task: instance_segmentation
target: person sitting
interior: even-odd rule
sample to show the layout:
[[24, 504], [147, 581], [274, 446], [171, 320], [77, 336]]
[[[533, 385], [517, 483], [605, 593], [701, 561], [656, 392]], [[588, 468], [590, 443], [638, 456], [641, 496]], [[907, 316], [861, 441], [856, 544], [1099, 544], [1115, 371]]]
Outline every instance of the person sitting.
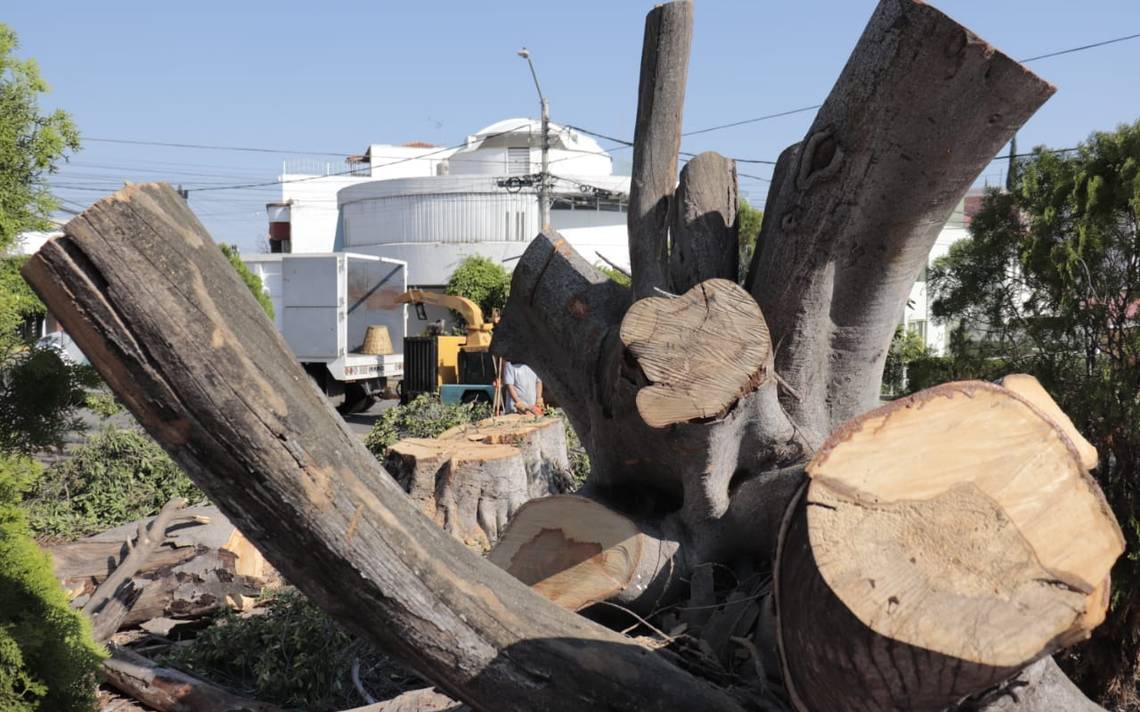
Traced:
[[544, 404], [542, 394], [542, 383], [533, 370], [526, 365], [506, 362], [503, 369], [503, 382], [506, 387], [515, 412], [544, 415]]

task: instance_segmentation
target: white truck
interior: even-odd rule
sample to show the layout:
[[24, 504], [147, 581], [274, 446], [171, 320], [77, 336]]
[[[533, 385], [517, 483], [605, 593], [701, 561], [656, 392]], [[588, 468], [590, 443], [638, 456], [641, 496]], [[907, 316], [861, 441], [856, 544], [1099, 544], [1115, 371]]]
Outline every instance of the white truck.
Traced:
[[[241, 255], [244, 263], [260, 277], [274, 305], [276, 325], [298, 360], [317, 385], [342, 412], [349, 413], [367, 409], [381, 393], [403, 378], [403, 354], [399, 353], [406, 335], [407, 305], [396, 301], [397, 297], [407, 290], [407, 263], [398, 260], [347, 252], [330, 253]], [[381, 355], [360, 353], [368, 326], [386, 327], [395, 353]]]

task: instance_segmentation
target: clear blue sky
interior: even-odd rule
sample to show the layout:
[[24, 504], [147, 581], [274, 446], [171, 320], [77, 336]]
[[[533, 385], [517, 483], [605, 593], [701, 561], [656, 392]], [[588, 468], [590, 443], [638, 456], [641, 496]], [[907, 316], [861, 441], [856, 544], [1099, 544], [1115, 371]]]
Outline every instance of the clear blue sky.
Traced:
[[[450, 146], [481, 127], [508, 116], [537, 116], [537, 102], [526, 64], [514, 52], [524, 44], [531, 49], [555, 120], [626, 139], [632, 136], [643, 19], [652, 2], [627, 0], [523, 3], [448, 1], [311, 3], [195, 0], [182, 2], [8, 2], [0, 18], [17, 30], [22, 55], [36, 58], [53, 90], [44, 103], [71, 111], [85, 137], [228, 145], [351, 154], [370, 144], [422, 140]], [[686, 131], [815, 104], [824, 99], [876, 4], [870, 0], [698, 0], [685, 115]], [[1140, 118], [1140, 39], [1033, 63], [1032, 69], [1058, 86], [1058, 94], [1024, 127], [1018, 146], [1070, 147], [1093, 131]], [[932, 3], [1013, 57], [1022, 58], [1140, 32], [1140, 4], [1134, 0], [936, 0]], [[81, 207], [125, 181], [164, 180], [193, 187], [274, 180], [284, 155], [118, 145], [89, 141], [54, 180], [69, 208]], [[191, 203], [217, 239], [251, 249], [265, 230], [264, 203], [280, 194], [277, 188], [191, 193]], [[801, 138], [813, 116], [808, 112], [686, 139], [685, 151], [715, 150], [738, 157], [774, 159], [783, 147]], [[745, 178], [741, 190], [756, 203], [763, 204], [765, 183]], [[982, 179], [1000, 184], [1003, 165], [993, 163]], [[740, 168], [756, 176], [769, 176], [769, 166]], [[628, 166], [628, 151], [617, 151], [619, 168]]]

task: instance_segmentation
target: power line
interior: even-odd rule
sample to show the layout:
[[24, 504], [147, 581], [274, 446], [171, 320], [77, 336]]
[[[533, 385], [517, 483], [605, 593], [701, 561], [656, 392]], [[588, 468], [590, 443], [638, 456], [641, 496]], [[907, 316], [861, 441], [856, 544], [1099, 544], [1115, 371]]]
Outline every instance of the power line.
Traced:
[[1087, 45], [1072, 48], [1049, 53], [1019, 60], [1023, 64], [1039, 60], [1063, 55], [1105, 46], [1133, 39], [1140, 38], [1140, 33], [1136, 33]]
[[[340, 176], [354, 174], [360, 169], [354, 168], [346, 171], [330, 173], [323, 176], [319, 175], [287, 180], [277, 180], [264, 182], [225, 186], [187, 187], [189, 191], [198, 192], [222, 190], [230, 190], [242, 188], [253, 188], [265, 186], [275, 186], [290, 183], [305, 182], [335, 176]], [[464, 147], [468, 143], [465, 141], [458, 144], [441, 148], [435, 151], [383, 164], [386, 167], [414, 160], [421, 160], [430, 156]], [[528, 122], [503, 131], [481, 137], [482, 142], [513, 132], [518, 129], [531, 124]]]
[[202, 150], [213, 150], [281, 154], [304, 155], [335, 156], [344, 157], [352, 152], [332, 152], [274, 149], [257, 147], [235, 146], [154, 141], [135, 140], [84, 136], [81, 140], [94, 142], [120, 144], [166, 147]]

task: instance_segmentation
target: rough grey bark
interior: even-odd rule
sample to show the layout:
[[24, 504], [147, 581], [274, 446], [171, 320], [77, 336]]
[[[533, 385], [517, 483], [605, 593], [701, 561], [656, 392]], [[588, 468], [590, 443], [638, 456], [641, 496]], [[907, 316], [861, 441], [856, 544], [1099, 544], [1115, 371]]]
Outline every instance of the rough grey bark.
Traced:
[[738, 219], [738, 187], [735, 161], [714, 152], [705, 152], [690, 160], [682, 169], [673, 202], [670, 230], [671, 242], [669, 257], [672, 292], [681, 294], [704, 280], [717, 277], [737, 281], [739, 266]]
[[638, 298], [652, 295], [656, 288], [668, 288], [668, 232], [671, 200], [676, 182], [677, 157], [680, 146], [683, 107], [691, 39], [693, 10], [690, 0], [680, 0], [655, 7], [646, 17], [634, 141], [632, 175], [628, 213], [629, 246], [633, 291]]
[[799, 396], [782, 400], [799, 425], [826, 432], [876, 404], [887, 348], [908, 293], [940, 229], [961, 196], [1016, 129], [1055, 91], [1053, 87], [931, 6], [909, 0], [884, 0], [877, 8], [844, 69], [780, 181], [773, 184], [765, 211], [765, 232], [759, 242], [750, 283], [779, 347], [775, 368]]
[[481, 709], [511, 710], [652, 709], [738, 709], [735, 701], [619, 635], [562, 610], [464, 548], [424, 517], [314, 389], [263, 312], [183, 201], [168, 185], [131, 185], [88, 209], [26, 264], [22, 272], [125, 405], [219, 507], [282, 574], [348, 628], [385, 647], [446, 692]]

